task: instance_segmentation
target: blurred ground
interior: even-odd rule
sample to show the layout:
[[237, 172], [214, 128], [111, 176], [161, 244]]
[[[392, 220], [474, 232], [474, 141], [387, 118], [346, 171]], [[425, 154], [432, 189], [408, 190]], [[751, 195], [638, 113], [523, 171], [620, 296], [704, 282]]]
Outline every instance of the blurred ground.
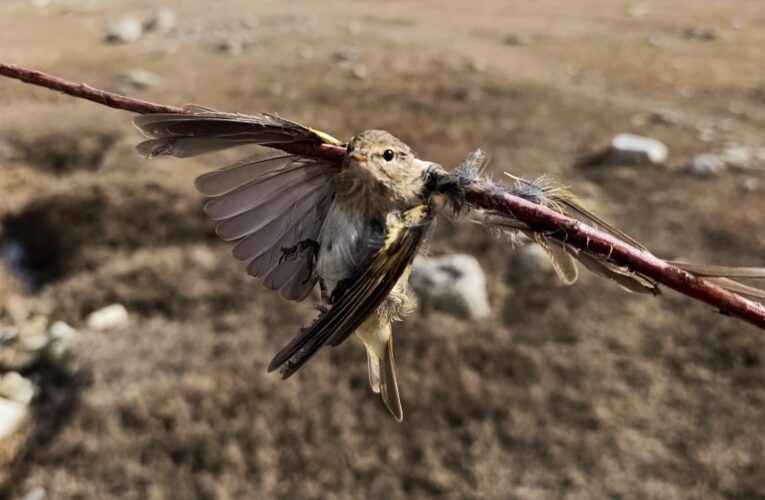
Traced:
[[[75, 374], [48, 374], [35, 407], [38, 422], [7, 491], [13, 497], [41, 485], [51, 498], [424, 498], [765, 498], [765, 338], [762, 333], [669, 291], [659, 298], [633, 296], [587, 274], [572, 288], [561, 287], [553, 276], [529, 277], [510, 269], [511, 249], [472, 225], [440, 221], [430, 252], [464, 251], [477, 255], [489, 274], [493, 317], [473, 324], [436, 314], [414, 317], [397, 326], [397, 354], [406, 421], [396, 425], [367, 386], [363, 350], [352, 343], [324, 352], [287, 383], [264, 371], [269, 359], [313, 315], [309, 304], [285, 304], [245, 277], [204, 217], [191, 180], [222, 159], [142, 161], [131, 149], [139, 139], [126, 114], [9, 81], [0, 81], [0, 210], [5, 238], [22, 242], [42, 287], [31, 298], [33, 306], [79, 327], [88, 312], [117, 301], [131, 311], [130, 325], [109, 333], [85, 333], [74, 348]], [[106, 25], [122, 15], [149, 16], [158, 5], [152, 1], [61, 1], [37, 9], [25, 1], [7, 0], [0, 5], [0, 59], [114, 90], [122, 72], [138, 68], [155, 73], [162, 82], [134, 95], [169, 104], [195, 103], [242, 112], [271, 111], [343, 137], [367, 128], [386, 128], [414, 147], [422, 157], [452, 166], [476, 146], [491, 152], [493, 171], [534, 177], [545, 172], [570, 185], [597, 210], [662, 256], [761, 266], [765, 260], [765, 202], [762, 171], [728, 170], [705, 179], [688, 175], [687, 166], [697, 153], [716, 152], [730, 144], [765, 147], [765, 5], [746, 0], [624, 2], [615, 0], [455, 1], [190, 1], [169, 3], [179, 18], [173, 31], [121, 45], [102, 42]], [[573, 166], [624, 130], [654, 137], [670, 146], [667, 166]], [[25, 292], [5, 268], [0, 283], [0, 303]]]

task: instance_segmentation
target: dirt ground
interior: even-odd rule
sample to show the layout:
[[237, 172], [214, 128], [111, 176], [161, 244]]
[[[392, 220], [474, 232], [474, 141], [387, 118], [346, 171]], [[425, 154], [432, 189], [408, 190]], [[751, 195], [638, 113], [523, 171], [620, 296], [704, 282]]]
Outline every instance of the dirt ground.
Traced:
[[[288, 382], [264, 370], [272, 355], [314, 314], [309, 303], [284, 303], [246, 277], [205, 218], [191, 182], [197, 174], [237, 157], [236, 151], [197, 160], [143, 160], [131, 149], [141, 139], [125, 113], [0, 79], [0, 215], [3, 239], [20, 242], [38, 290], [26, 293], [6, 264], [0, 283], [0, 304], [17, 294], [28, 296], [36, 308], [80, 328], [88, 312], [118, 301], [130, 310], [130, 324], [108, 333], [83, 332], [73, 348], [74, 370], [36, 374], [44, 389], [35, 405], [36, 430], [16, 465], [7, 495], [15, 498], [40, 485], [54, 499], [159, 498], [765, 498], [765, 335], [668, 290], [659, 298], [630, 295], [588, 274], [572, 287], [563, 287], [549, 274], [529, 276], [512, 267], [512, 248], [472, 224], [442, 220], [430, 243], [431, 253], [466, 252], [476, 255], [488, 273], [493, 316], [473, 323], [438, 314], [416, 315], [397, 326], [397, 360], [406, 420], [397, 425], [367, 387], [363, 350], [352, 342], [324, 351]], [[765, 173], [731, 169], [706, 178], [689, 175], [687, 165], [697, 153], [718, 152], [729, 144], [765, 147], [765, 4], [749, 0], [688, 0], [637, 2], [614, 0], [353, 1], [195, 0], [167, 3], [178, 15], [171, 34], [150, 33], [132, 44], [105, 44], [104, 27], [121, 15], [150, 16], [156, 2], [60, 0], [38, 9], [28, 1], [6, 0], [0, 4], [0, 58], [112, 90], [124, 71], [139, 68], [156, 74], [162, 82], [133, 95], [171, 105], [192, 102], [235, 112], [271, 111], [345, 138], [367, 128], [385, 128], [413, 146], [420, 156], [452, 167], [474, 147], [489, 151], [493, 176], [505, 170], [532, 178], [546, 172], [570, 186], [594, 208], [662, 256], [728, 264], [765, 265]], [[598, 151], [619, 131], [659, 138], [669, 146], [670, 158], [665, 166], [608, 165], [576, 167], [581, 158]]]

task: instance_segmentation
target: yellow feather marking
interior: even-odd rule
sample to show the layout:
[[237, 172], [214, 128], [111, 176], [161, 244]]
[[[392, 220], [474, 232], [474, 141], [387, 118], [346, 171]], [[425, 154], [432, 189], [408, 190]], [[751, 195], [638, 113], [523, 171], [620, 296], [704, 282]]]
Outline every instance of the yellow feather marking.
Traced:
[[318, 137], [325, 143], [336, 145], [341, 145], [342, 142], [329, 134], [309, 127], [309, 129], [312, 133]]
[[406, 211], [401, 215], [394, 213], [389, 214], [386, 221], [387, 233], [383, 248], [383, 252], [389, 250], [391, 245], [399, 239], [401, 231], [408, 227], [420, 224], [424, 221], [428, 214], [428, 205], [418, 205]]

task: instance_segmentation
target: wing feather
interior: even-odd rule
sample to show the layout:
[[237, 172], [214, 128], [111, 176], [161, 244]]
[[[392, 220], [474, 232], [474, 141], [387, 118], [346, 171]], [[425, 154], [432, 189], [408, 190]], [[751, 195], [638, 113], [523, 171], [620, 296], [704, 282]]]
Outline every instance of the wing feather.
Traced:
[[305, 142], [339, 144], [338, 140], [329, 135], [270, 114], [247, 115], [221, 112], [195, 106], [187, 106], [185, 114], [150, 114], [138, 116], [134, 120], [135, 127], [151, 139], [136, 146], [138, 151], [145, 156], [172, 155], [179, 157], [187, 157], [220, 150], [244, 144], [278, 144], [296, 142]]
[[[204, 208], [207, 215], [217, 222], [216, 231], [223, 240], [236, 242], [232, 250], [234, 257], [247, 263], [248, 273], [263, 280], [264, 285], [278, 291], [284, 299], [301, 300], [309, 295], [318, 279], [313, 270], [313, 255], [296, 254], [285, 259], [283, 249], [292, 247], [306, 240], [316, 241], [332, 198], [332, 177], [339, 168], [339, 163], [313, 160], [279, 152], [269, 154], [248, 158], [197, 178], [195, 184], [200, 193], [210, 198]], [[153, 114], [137, 116], [134, 120], [136, 127], [150, 139], [137, 145], [138, 151], [148, 157], [160, 155], [193, 156], [244, 144], [271, 145], [290, 143], [341, 144], [330, 135], [269, 114], [247, 115], [221, 112], [199, 106], [189, 105], [182, 114]]]
[[[248, 262], [260, 257], [294, 228], [304, 218], [310, 218], [307, 222], [314, 225], [319, 230], [325, 213], [313, 213], [314, 209], [320, 205], [324, 207], [323, 198], [329, 195], [321, 187], [313, 192], [305, 192], [305, 196], [301, 198], [297, 196], [288, 200], [285, 211], [278, 211], [264, 217], [267, 222], [257, 226], [234, 246], [232, 250], [232, 255], [239, 260]], [[301, 240], [292, 242], [290, 246], [297, 244]]]
[[222, 206], [210, 207], [208, 214], [211, 218], [220, 220], [216, 230], [220, 237], [227, 241], [238, 239], [257, 231], [277, 218], [284, 216], [287, 209], [294, 208], [302, 199], [306, 202], [318, 202], [326, 193], [329, 187], [326, 172], [319, 172], [317, 176], [301, 182], [289, 183], [271, 190], [256, 201], [252, 201], [245, 207], [241, 207], [231, 211], [231, 215], [224, 215]]
[[294, 155], [284, 154], [275, 155], [261, 155], [250, 157], [218, 170], [206, 173], [196, 178], [195, 185], [198, 191], [207, 196], [216, 197], [226, 194], [265, 176], [284, 171], [295, 159]]
[[270, 203], [281, 205], [295, 201], [296, 196], [309, 189], [324, 187], [330, 188], [328, 174], [334, 173], [334, 168], [330, 166], [324, 167], [317, 166], [315, 169], [305, 170], [302, 165], [299, 170], [267, 178], [260, 182], [254, 182], [226, 195], [212, 199], [205, 206], [205, 211], [213, 220], [222, 220], [231, 218]]
[[318, 279], [313, 270], [313, 255], [298, 255], [285, 259], [283, 250], [306, 240], [317, 240], [332, 197], [332, 177], [338, 168], [336, 164], [311, 160], [290, 155], [270, 155], [265, 157], [251, 158], [197, 178], [196, 186], [202, 193], [211, 196], [204, 209], [212, 219], [219, 221], [215, 230], [224, 241], [236, 241], [231, 253], [237, 259], [247, 263], [246, 269], [250, 275], [263, 279], [264, 286], [277, 291], [287, 300], [301, 300], [308, 296]]
[[556, 274], [563, 283], [567, 285], [573, 284], [578, 279], [578, 270], [575, 258], [568, 252], [567, 247], [556, 240], [545, 237], [538, 233], [533, 233], [533, 238], [545, 251]]

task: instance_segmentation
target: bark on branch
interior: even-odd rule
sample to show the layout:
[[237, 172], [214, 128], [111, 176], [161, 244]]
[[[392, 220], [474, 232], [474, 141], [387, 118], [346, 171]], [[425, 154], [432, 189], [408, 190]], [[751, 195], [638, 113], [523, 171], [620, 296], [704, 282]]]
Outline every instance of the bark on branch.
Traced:
[[[565, 241], [579, 249], [610, 258], [615, 263], [625, 266], [685, 295], [704, 302], [717, 308], [720, 313], [741, 319], [765, 330], [765, 305], [728, 291], [706, 280], [669, 263], [644, 250], [637, 248], [602, 231], [561, 214], [555, 211], [479, 182], [467, 187], [466, 200], [474, 208], [489, 210], [511, 216], [525, 223], [535, 230], [546, 231], [553, 235], [565, 235]], [[0, 63], [0, 75], [20, 80], [26, 83], [40, 86], [111, 107], [141, 114], [158, 113], [184, 113], [182, 108], [149, 102], [97, 89], [84, 84], [69, 81], [40, 72], [9, 64]], [[271, 146], [291, 153], [311, 157], [336, 161], [343, 158], [345, 151], [341, 146], [288, 144]]]

